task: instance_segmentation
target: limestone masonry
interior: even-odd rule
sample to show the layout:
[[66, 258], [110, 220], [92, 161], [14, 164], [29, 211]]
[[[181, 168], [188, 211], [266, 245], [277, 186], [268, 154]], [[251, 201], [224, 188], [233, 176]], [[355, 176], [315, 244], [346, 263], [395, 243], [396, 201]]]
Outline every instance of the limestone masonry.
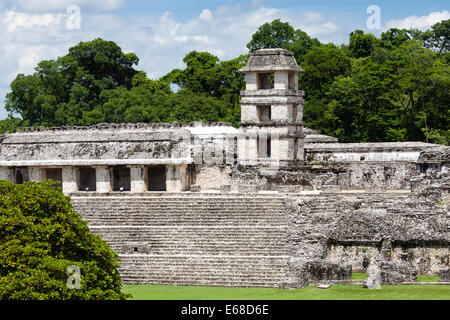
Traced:
[[450, 147], [418, 142], [392, 143], [343, 143], [303, 126], [303, 91], [298, 90], [298, 75], [301, 71], [291, 52], [281, 49], [263, 49], [252, 53], [246, 66], [240, 70], [246, 74], [246, 88], [241, 93], [241, 126], [237, 130], [227, 123], [119, 124], [103, 124], [87, 127], [29, 128], [0, 137], [0, 177], [18, 184], [49, 179], [59, 181], [63, 191], [72, 197], [73, 206], [89, 223], [91, 230], [105, 239], [123, 260], [119, 271], [125, 283], [235, 286], [253, 286], [293, 288], [322, 283], [333, 283], [349, 280], [352, 272], [375, 271], [383, 283], [414, 281], [418, 275], [440, 275], [443, 282], [448, 280], [450, 261], [449, 167]]

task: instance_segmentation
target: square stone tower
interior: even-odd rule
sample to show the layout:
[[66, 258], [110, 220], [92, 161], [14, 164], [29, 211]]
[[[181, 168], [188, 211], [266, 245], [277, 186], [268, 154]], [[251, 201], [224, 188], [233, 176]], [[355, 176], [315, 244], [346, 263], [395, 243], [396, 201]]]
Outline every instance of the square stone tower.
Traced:
[[297, 64], [292, 52], [282, 49], [261, 49], [252, 53], [246, 66], [239, 71], [246, 73], [246, 90], [241, 91], [241, 119], [240, 134], [238, 144], [238, 164], [245, 166], [275, 166], [285, 169], [291, 169], [304, 162], [303, 104], [304, 91], [298, 90], [298, 74], [303, 71]]

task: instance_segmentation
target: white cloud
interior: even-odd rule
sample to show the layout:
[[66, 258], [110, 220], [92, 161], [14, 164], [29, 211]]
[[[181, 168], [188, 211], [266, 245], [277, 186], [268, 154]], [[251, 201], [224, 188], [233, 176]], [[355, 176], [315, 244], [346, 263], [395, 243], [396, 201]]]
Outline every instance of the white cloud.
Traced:
[[206, 21], [211, 21], [213, 18], [212, 13], [209, 9], [204, 9], [201, 13], [200, 15], [200, 19]]
[[432, 12], [426, 16], [410, 16], [404, 19], [398, 19], [390, 20], [386, 25], [385, 29], [396, 28], [403, 29], [417, 29], [424, 30], [428, 29], [435, 24], [439, 22], [450, 18], [450, 12], [446, 10], [439, 12]]
[[[81, 41], [89, 41], [99, 37], [116, 42], [125, 52], [135, 52], [140, 59], [139, 69], [146, 71], [149, 77], [158, 78], [175, 68], [184, 68], [182, 60], [187, 53], [193, 50], [210, 52], [222, 59], [231, 59], [247, 52], [246, 44], [250, 41], [252, 34], [263, 24], [278, 18], [289, 23], [295, 28], [299, 28], [322, 41], [331, 41], [336, 39], [340, 29], [337, 24], [327, 19], [321, 14], [313, 12], [306, 13], [267, 7], [255, 1], [251, 4], [245, 5], [241, 4], [222, 6], [212, 12], [208, 9], [203, 10], [199, 15], [185, 22], [178, 21], [169, 11], [158, 17], [148, 14], [137, 17], [124, 18], [110, 12], [87, 12], [82, 10], [82, 23], [81, 30], [68, 30], [66, 26], [67, 17], [65, 6], [69, 1], [34, 1], [20, 0], [23, 6], [7, 11], [0, 11], [0, 34], [4, 35], [0, 44], [0, 55], [2, 59], [0, 66], [0, 119], [7, 115], [2, 108], [2, 101], [11, 81], [20, 73], [31, 74], [38, 61], [45, 59], [54, 59], [67, 53], [68, 49]], [[119, 5], [124, 1], [107, 1], [109, 5], [101, 4], [105, 10]], [[81, 6], [89, 1], [70, 1]], [[39, 10], [37, 3], [41, 3], [46, 8]]]
[[17, 12], [11, 10], [6, 13], [6, 17], [4, 21], [7, 26], [7, 30], [10, 32], [14, 32], [18, 27], [30, 28], [36, 26], [46, 26], [46, 27], [58, 25], [60, 23], [63, 16], [62, 14], [53, 14], [49, 13], [45, 14], [32, 14]]
[[111, 11], [119, 8], [124, 4], [124, 0], [103, 0], [99, 1], [85, 0], [15, 0], [16, 5], [22, 10], [29, 12], [65, 12], [67, 8], [71, 5], [77, 5], [84, 9], [102, 11]]
[[[300, 23], [299, 27], [309, 35], [315, 37], [322, 36], [326, 36], [333, 35], [342, 29], [336, 24], [332, 22], [327, 20], [321, 13], [313, 12], [307, 12], [304, 19]], [[327, 40], [331, 42], [331, 39]]]

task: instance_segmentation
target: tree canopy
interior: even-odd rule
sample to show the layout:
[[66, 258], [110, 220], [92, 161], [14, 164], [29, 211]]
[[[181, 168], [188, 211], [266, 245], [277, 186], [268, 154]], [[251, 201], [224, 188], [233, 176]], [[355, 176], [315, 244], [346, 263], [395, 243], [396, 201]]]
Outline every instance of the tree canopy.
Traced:
[[[0, 183], [0, 300], [122, 300], [128, 297], [120, 292], [122, 284], [118, 270], [119, 258], [99, 236], [93, 235], [79, 214], [73, 211], [69, 197], [64, 196], [60, 188], [56, 190], [52, 185], [54, 181], [47, 180], [40, 183], [30, 182], [20, 185], [15, 185], [3, 179]], [[78, 276], [73, 274], [79, 271]]]
[[[449, 119], [450, 59], [449, 46], [450, 20], [439, 22], [426, 31], [393, 28], [382, 33], [380, 38], [357, 29], [349, 34], [349, 45], [322, 44], [299, 29], [295, 29], [288, 23], [277, 19], [259, 26], [247, 46], [250, 52], [258, 49], [279, 47], [292, 51], [298, 63], [305, 71], [299, 76], [299, 88], [306, 91], [304, 121], [307, 126], [338, 138], [343, 142], [396, 141], [425, 141], [446, 144], [450, 143]], [[224, 62], [208, 52], [192, 51], [183, 58], [186, 68], [173, 70], [159, 79], [149, 79], [144, 72], [135, 69], [139, 61], [133, 53], [124, 54], [114, 42], [98, 39], [82, 43], [70, 49], [67, 55], [54, 60], [40, 62], [33, 75], [19, 74], [11, 84], [11, 91], [7, 96], [6, 108], [11, 114], [10, 118], [0, 122], [0, 133], [13, 130], [20, 126], [90, 125], [102, 122], [146, 122], [227, 121], [238, 127], [240, 119], [240, 91], [245, 87], [243, 75], [238, 71], [247, 61], [247, 54]]]
[[266, 48], [282, 48], [293, 52], [298, 64], [302, 64], [304, 56], [313, 48], [320, 45], [319, 39], [309, 37], [304, 31], [298, 29], [296, 30], [286, 22], [281, 22], [279, 18], [271, 22], [266, 23], [259, 27], [257, 31], [253, 34], [252, 39], [247, 45], [247, 48], [251, 51]]

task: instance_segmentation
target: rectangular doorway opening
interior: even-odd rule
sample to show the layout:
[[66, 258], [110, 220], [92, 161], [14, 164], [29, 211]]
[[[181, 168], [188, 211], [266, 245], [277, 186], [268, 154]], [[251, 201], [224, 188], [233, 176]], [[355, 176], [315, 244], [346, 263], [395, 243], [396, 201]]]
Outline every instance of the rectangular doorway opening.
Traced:
[[57, 181], [59, 182], [54, 184], [53, 185], [54, 188], [62, 187], [62, 169], [58, 168], [49, 168], [44, 170], [45, 178], [46, 179]]
[[113, 191], [130, 191], [131, 189], [131, 185], [130, 168], [122, 166], [118, 166], [113, 168]]
[[164, 166], [150, 166], [152, 167], [148, 167], [148, 191], [166, 191], [166, 167]]
[[84, 167], [78, 169], [78, 190], [84, 192], [95, 192], [96, 190], [96, 172], [95, 168]]
[[13, 179], [15, 184], [22, 184], [29, 181], [29, 172], [27, 167], [18, 167], [13, 169]]

